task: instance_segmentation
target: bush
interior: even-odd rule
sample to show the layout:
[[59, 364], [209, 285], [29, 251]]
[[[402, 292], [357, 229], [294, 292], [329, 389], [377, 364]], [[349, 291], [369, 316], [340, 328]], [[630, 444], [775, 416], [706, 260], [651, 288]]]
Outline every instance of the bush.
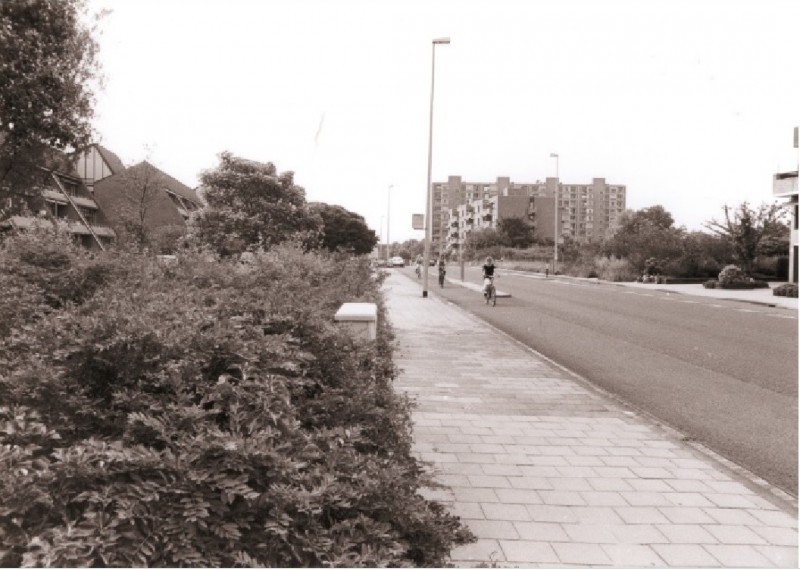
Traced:
[[719, 282], [716, 280], [711, 279], [713, 280], [707, 280], [707, 281], [703, 283], [703, 287], [707, 289], [714, 289], [718, 287]]
[[595, 268], [594, 272], [596, 276], [603, 280], [616, 282], [633, 281], [637, 278], [637, 273], [631, 264], [625, 259], [604, 256], [595, 258]]
[[732, 282], [724, 284], [720, 283], [719, 287], [725, 289], [740, 289], [744, 290], [751, 289], [758, 289], [769, 288], [769, 284], [767, 282], [759, 280], [748, 280], [750, 281], [738, 282]]
[[718, 280], [722, 286], [739, 282], [746, 282], [746, 277], [742, 270], [737, 265], [729, 265], [724, 267], [722, 271], [719, 273]]
[[798, 288], [797, 284], [792, 283], [788, 283], [775, 287], [773, 290], [773, 295], [778, 296], [783, 296], [791, 298], [798, 298]]
[[[255, 256], [254, 264], [218, 263], [188, 252], [164, 267], [147, 258], [124, 257], [110, 262], [112, 282], [99, 285], [82, 304], [65, 303], [0, 339], [0, 518], [0, 563], [7, 567], [178, 566], [340, 567], [441, 566], [452, 547], [472, 537], [440, 504], [423, 499], [417, 489], [429, 483], [411, 452], [410, 403], [393, 392], [392, 338], [379, 290], [367, 260], [304, 254], [289, 247]], [[379, 339], [373, 343], [355, 340], [331, 323], [335, 310], [343, 301], [373, 301], [380, 305]], [[48, 256], [61, 271], [68, 264]]]

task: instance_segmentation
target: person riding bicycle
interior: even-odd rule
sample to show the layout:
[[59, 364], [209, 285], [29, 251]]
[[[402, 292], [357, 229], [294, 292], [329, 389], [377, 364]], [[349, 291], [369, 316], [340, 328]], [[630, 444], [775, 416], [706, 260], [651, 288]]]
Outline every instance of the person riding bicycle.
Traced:
[[489, 286], [493, 284], [495, 266], [491, 257], [487, 257], [486, 262], [483, 266], [483, 277], [484, 281], [483, 294], [485, 298], [488, 294], [488, 290]]

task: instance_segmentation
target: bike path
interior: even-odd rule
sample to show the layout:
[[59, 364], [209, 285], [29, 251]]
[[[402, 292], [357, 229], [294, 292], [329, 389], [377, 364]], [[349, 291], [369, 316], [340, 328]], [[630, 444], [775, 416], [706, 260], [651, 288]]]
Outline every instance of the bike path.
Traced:
[[796, 567], [798, 562], [796, 501], [775, 496], [735, 467], [680, 440], [679, 435], [629, 411], [563, 369], [462, 310], [433, 295], [422, 299], [419, 281], [392, 271], [384, 283], [389, 315], [398, 340], [395, 361], [401, 370], [395, 386], [411, 395], [418, 405], [413, 415], [415, 453], [430, 466], [442, 488], [425, 491], [428, 496], [442, 501], [472, 529], [479, 541], [451, 552], [452, 564], [462, 567], [492, 564], [523, 567], [583, 566], [642, 567]]

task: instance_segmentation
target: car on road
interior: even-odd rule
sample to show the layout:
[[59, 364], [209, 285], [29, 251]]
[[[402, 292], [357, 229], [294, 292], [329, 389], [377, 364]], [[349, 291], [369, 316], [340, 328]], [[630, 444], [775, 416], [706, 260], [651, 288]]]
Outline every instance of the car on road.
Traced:
[[390, 258], [390, 261], [389, 265], [393, 267], [404, 267], [405, 265], [405, 261], [402, 257], [398, 256], [397, 256]]

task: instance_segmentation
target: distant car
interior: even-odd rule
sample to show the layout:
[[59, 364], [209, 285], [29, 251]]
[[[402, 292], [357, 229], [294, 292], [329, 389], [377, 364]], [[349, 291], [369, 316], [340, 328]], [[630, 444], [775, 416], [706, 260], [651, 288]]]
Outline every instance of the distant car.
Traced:
[[402, 257], [398, 256], [397, 256], [390, 258], [390, 266], [395, 267], [404, 267], [405, 265], [405, 261]]

